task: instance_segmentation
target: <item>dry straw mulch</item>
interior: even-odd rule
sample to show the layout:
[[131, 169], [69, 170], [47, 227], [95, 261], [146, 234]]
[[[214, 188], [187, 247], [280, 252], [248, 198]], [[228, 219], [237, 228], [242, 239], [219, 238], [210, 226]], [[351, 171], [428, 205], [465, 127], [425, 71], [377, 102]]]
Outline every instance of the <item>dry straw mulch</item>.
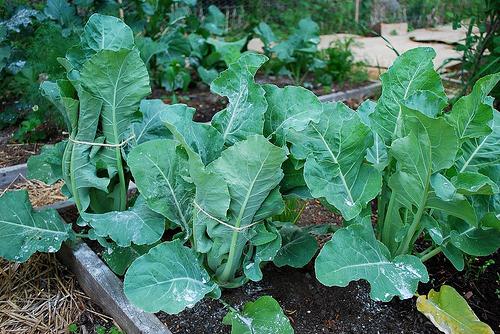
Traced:
[[36, 254], [26, 263], [14, 263], [0, 260], [0, 334], [18, 333], [23, 334], [40, 333], [49, 334], [68, 333], [68, 326], [73, 323], [77, 324], [81, 333], [92, 333], [97, 325], [103, 325], [107, 327], [113, 323], [112, 319], [103, 314], [99, 310], [80, 289], [73, 275], [66, 270], [56, 259], [54, 254]]
[[40, 181], [36, 180], [30, 180], [19, 174], [18, 176], [9, 186], [4, 189], [0, 189], [0, 198], [5, 192], [15, 190], [26, 189], [28, 192], [30, 201], [33, 207], [39, 207], [56, 203], [68, 199], [61, 193], [61, 189], [65, 182], [61, 180], [52, 185], [48, 185]]

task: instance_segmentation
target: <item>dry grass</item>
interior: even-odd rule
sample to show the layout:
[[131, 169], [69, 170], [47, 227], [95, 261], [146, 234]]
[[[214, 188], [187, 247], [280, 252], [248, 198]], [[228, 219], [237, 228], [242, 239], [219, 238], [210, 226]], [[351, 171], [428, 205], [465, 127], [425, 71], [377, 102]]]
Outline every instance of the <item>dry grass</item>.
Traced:
[[90, 333], [95, 325], [91, 323], [100, 324], [112, 323], [112, 319], [100, 313], [85, 294], [79, 288], [73, 275], [68, 272], [55, 258], [54, 254], [35, 254], [30, 260], [22, 264], [0, 260], [0, 334], [20, 333], [24, 334], [41, 333], [67, 333], [68, 326], [73, 323], [78, 324], [82, 331]]
[[29, 195], [30, 201], [34, 207], [39, 207], [56, 203], [68, 199], [61, 193], [61, 189], [65, 182], [61, 180], [52, 185], [48, 185], [40, 181], [36, 180], [30, 180], [19, 174], [18, 177], [12, 181], [10, 185], [4, 189], [0, 191], [0, 197], [7, 191], [14, 190], [26, 189]]

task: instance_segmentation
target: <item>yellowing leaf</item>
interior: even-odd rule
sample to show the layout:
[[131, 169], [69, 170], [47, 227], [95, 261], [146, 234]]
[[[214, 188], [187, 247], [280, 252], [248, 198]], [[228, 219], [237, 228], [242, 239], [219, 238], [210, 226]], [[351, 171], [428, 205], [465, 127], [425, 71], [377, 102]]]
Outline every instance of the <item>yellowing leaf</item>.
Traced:
[[494, 334], [493, 330], [486, 324], [480, 321], [462, 296], [453, 288], [447, 285], [442, 285], [440, 291], [431, 290], [427, 296], [423, 295], [418, 297], [416, 304], [418, 310], [431, 320], [436, 327], [443, 332], [449, 334]]

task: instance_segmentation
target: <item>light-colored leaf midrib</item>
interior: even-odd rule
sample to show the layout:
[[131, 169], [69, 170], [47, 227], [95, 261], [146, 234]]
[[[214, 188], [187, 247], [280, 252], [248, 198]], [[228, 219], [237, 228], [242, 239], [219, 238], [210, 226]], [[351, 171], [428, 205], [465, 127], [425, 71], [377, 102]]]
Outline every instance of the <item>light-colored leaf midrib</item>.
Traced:
[[172, 196], [174, 200], [175, 206], [181, 219], [183, 224], [186, 228], [187, 222], [184, 215], [182, 211], [175, 192], [172, 186], [167, 177], [163, 172], [159, 166], [148, 156], [146, 154], [146, 157], [155, 167], [162, 176], [166, 182]]
[[[241, 112], [241, 108], [240, 106], [241, 100], [245, 94], [245, 92], [248, 86], [248, 83], [244, 82], [240, 85], [239, 91], [237, 96], [237, 100], [236, 100], [233, 108], [231, 108], [231, 115], [225, 130], [224, 131], [223, 136], [224, 142], [230, 133], [229, 132], [231, 130], [233, 122], [237, 115]], [[240, 80], [241, 82], [241, 77]]]
[[339, 164], [337, 158], [331, 150], [322, 133], [312, 124], [311, 125], [316, 132], [317, 132], [326, 148], [328, 151], [335, 164], [337, 164], [339, 169], [339, 175], [340, 177], [347, 194], [351, 205], [352, 205], [356, 204], [352, 197], [351, 190], [347, 184], [345, 177]]

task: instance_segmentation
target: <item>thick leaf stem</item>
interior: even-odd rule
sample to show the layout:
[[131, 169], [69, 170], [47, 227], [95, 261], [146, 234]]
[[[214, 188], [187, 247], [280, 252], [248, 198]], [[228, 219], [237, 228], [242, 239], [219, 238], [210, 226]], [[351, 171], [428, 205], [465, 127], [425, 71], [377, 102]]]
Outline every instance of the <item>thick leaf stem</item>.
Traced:
[[439, 246], [438, 246], [420, 257], [421, 261], [424, 262], [428, 260], [441, 252], [442, 252], [442, 248]]
[[119, 179], [119, 195], [120, 193], [119, 211], [125, 211], [126, 209], [127, 195], [127, 190], [125, 178], [122, 161], [121, 151], [120, 147], [116, 147], [115, 150], [115, 154], [117, 162], [117, 167]]
[[[407, 254], [411, 244], [411, 242], [414, 238], [415, 233], [419, 230], [420, 222], [425, 209], [425, 204], [427, 199], [427, 195], [424, 195], [424, 200], [420, 204], [412, 222], [406, 235], [403, 241], [400, 245], [397, 251], [397, 254]], [[424, 192], [426, 194], [429, 192], [426, 185]]]

